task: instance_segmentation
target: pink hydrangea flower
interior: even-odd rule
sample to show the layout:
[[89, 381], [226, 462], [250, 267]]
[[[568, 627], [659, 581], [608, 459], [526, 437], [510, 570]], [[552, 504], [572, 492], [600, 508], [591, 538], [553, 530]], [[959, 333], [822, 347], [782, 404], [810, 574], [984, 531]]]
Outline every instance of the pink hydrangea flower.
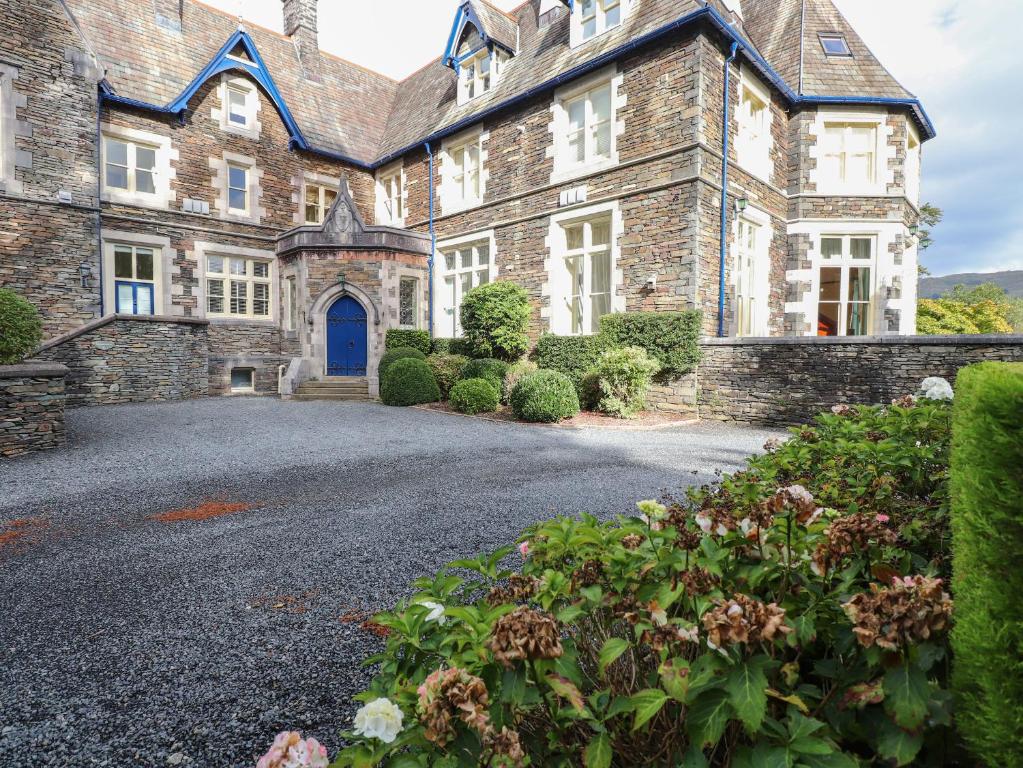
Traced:
[[890, 518], [888, 515], [882, 514], [877, 514], [875, 518], [877, 522], [884, 524], [889, 522]]
[[521, 556], [524, 558], [528, 557], [530, 552], [529, 541], [524, 541], [517, 546]]
[[295, 731], [286, 731], [278, 734], [268, 752], [257, 761], [257, 768], [328, 768], [328, 758], [326, 748], [313, 738], [303, 739], [300, 733]]

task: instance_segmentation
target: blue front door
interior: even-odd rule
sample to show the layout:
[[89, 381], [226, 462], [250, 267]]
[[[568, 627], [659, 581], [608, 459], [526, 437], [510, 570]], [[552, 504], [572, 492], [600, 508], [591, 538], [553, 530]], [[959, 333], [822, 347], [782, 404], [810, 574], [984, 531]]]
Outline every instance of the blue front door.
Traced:
[[365, 376], [367, 372], [367, 313], [360, 303], [348, 296], [344, 296], [333, 303], [327, 312], [327, 376]]

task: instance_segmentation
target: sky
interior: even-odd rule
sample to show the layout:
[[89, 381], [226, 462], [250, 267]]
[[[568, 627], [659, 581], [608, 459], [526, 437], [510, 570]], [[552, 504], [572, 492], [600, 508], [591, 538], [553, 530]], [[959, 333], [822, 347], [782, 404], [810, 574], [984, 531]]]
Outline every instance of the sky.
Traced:
[[[906, 88], [921, 98], [937, 129], [938, 137], [924, 145], [922, 198], [944, 210], [944, 221], [933, 232], [935, 244], [922, 254], [921, 262], [933, 275], [1023, 268], [1023, 145], [1019, 135], [1023, 125], [1023, 101], [1015, 61], [1020, 49], [1017, 31], [1023, 28], [1022, 0], [833, 0], [879, 58]], [[457, 0], [319, 0], [320, 47], [330, 52], [399, 80], [443, 53]], [[255, 24], [281, 31], [281, 0], [204, 0]], [[506, 11], [520, 4], [522, 0], [491, 0]]]

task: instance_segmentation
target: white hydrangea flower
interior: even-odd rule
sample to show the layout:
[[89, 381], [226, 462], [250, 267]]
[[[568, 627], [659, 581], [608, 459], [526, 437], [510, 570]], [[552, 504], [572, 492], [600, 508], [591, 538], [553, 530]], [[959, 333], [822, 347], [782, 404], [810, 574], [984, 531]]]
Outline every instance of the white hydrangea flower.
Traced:
[[954, 392], [952, 387], [946, 379], [939, 377], [927, 377], [921, 384], [919, 391], [919, 396], [926, 399], [935, 400], [952, 400], [954, 397]]
[[705, 533], [709, 533], [713, 526], [713, 521], [709, 516], [701, 512], [695, 516], [695, 521], [700, 529]]
[[436, 622], [442, 626], [448, 621], [445, 615], [445, 607], [437, 602], [429, 601], [423, 601], [419, 604], [430, 610], [425, 619], [426, 622]]
[[355, 716], [355, 733], [370, 738], [376, 738], [385, 743], [391, 743], [396, 739], [402, 728], [403, 714], [400, 708], [387, 698], [378, 698], [366, 704], [358, 710]]

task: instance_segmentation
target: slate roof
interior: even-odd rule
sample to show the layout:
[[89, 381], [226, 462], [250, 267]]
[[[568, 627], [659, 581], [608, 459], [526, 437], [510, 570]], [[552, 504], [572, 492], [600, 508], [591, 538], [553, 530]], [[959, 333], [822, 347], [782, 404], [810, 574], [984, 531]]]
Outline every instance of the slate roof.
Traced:
[[[456, 74], [438, 58], [400, 83], [324, 52], [321, 59], [322, 85], [306, 81], [294, 43], [287, 37], [251, 24], [245, 25], [301, 130], [312, 146], [371, 165], [513, 98], [704, 7], [706, 0], [638, 0], [621, 26], [572, 50], [569, 45], [569, 12], [564, 8], [553, 22], [540, 29], [538, 15], [540, 0], [528, 0], [508, 15], [483, 0], [468, 0], [491, 38], [517, 52], [495, 89], [459, 107]], [[237, 18], [195, 0], [186, 0], [182, 29], [178, 33], [157, 24], [149, 2], [118, 0], [65, 0], [106, 70], [107, 81], [118, 95], [161, 106], [171, 103], [208, 63], [238, 26]], [[783, 79], [791, 92], [807, 95], [913, 98], [884, 68], [829, 0], [743, 0], [744, 20], [734, 20], [720, 0], [708, 1]], [[845, 58], [825, 57], [817, 35], [822, 32], [843, 32], [854, 54]]]

